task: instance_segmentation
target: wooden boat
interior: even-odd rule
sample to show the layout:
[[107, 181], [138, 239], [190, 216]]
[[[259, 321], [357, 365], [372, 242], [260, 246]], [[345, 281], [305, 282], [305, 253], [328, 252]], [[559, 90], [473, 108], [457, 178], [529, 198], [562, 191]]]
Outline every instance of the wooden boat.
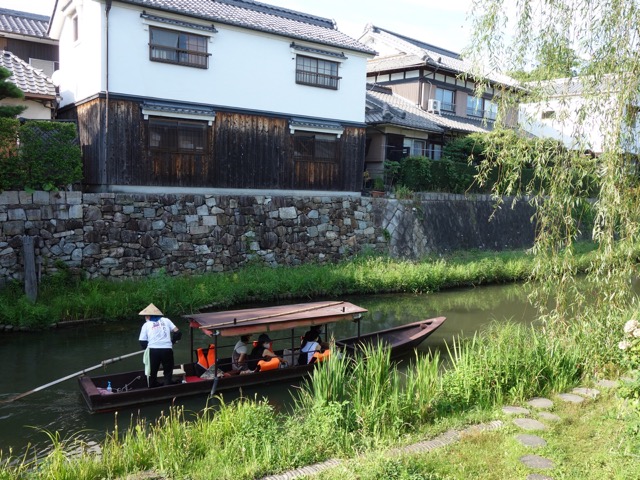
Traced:
[[[190, 343], [191, 357], [190, 362], [178, 366], [174, 371], [174, 384], [152, 388], [147, 388], [147, 379], [143, 370], [96, 376], [81, 376], [78, 380], [82, 394], [91, 412], [105, 412], [178, 398], [245, 387], [297, 379], [311, 372], [315, 365], [297, 365], [301, 333], [312, 326], [320, 326], [326, 329], [326, 325], [344, 321], [355, 321], [360, 332], [360, 319], [367, 310], [347, 302], [322, 302], [185, 315], [191, 328]], [[231, 354], [236, 338], [242, 335], [268, 333], [280, 348], [275, 350], [277, 354], [289, 360], [289, 366], [272, 370], [236, 375], [226, 374], [231, 368]], [[358, 345], [377, 342], [386, 348], [391, 348], [391, 356], [398, 356], [411, 350], [441, 325], [445, 317], [438, 318], [353, 337], [336, 342], [337, 347], [342, 347], [349, 351], [356, 351]], [[202, 332], [208, 337], [207, 342], [214, 348], [216, 369], [219, 376], [205, 379], [200, 377], [201, 370], [195, 357], [194, 333]], [[222, 338], [234, 337], [231, 344], [223, 345]], [[112, 392], [106, 392], [107, 382], [111, 382]], [[218, 352], [229, 351], [229, 356], [218, 356]]]
[[444, 317], [437, 317], [431, 319], [419, 321], [383, 330], [339, 340], [336, 342], [336, 346], [345, 348], [349, 351], [354, 351], [363, 346], [376, 346], [391, 349], [390, 354], [391, 358], [396, 358], [405, 354], [416, 347], [421, 343], [438, 328], [447, 319]]

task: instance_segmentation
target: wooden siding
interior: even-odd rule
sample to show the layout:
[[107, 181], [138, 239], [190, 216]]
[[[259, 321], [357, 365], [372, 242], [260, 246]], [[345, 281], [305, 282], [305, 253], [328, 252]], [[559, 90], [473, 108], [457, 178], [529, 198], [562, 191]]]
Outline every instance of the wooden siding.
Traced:
[[43, 59], [41, 60], [59, 61], [58, 46], [10, 38], [0, 38], [0, 48], [10, 51], [14, 54], [28, 63], [30, 58]]
[[[302, 190], [361, 191], [364, 164], [365, 128], [347, 127], [338, 141], [336, 162], [317, 161], [295, 162], [293, 156], [293, 139], [287, 119], [218, 111], [212, 126], [208, 128], [208, 151], [201, 153], [171, 153], [148, 150], [148, 123], [142, 116], [140, 104], [129, 100], [109, 99], [109, 127], [106, 133], [102, 127], [105, 123], [105, 98], [98, 98], [59, 112], [58, 118], [78, 120], [84, 165], [84, 183], [91, 185], [139, 185], [181, 187]], [[109, 144], [103, 143], [106, 135]]]

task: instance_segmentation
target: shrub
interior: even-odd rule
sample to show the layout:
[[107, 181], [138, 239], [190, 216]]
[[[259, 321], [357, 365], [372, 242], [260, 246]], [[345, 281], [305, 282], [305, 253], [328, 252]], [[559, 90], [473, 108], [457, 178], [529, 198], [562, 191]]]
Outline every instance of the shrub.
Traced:
[[75, 124], [63, 122], [37, 121], [29, 121], [21, 125], [15, 119], [0, 119], [0, 191], [10, 189], [54, 190], [79, 181], [82, 177], [81, 151], [77, 141], [77, 133]]

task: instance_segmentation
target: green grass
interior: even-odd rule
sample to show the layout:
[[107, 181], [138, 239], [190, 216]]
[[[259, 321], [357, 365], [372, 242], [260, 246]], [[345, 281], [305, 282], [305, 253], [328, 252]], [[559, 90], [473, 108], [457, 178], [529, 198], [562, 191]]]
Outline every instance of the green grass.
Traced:
[[[362, 294], [397, 293], [427, 293], [455, 287], [514, 282], [526, 279], [532, 269], [533, 259], [526, 251], [486, 252], [477, 251], [430, 258], [416, 262], [366, 255], [338, 264], [272, 268], [265, 266], [252, 265], [235, 272], [175, 277], [160, 273], [140, 280], [107, 281], [103, 280], [83, 280], [66, 271], [44, 279], [40, 289], [37, 302], [33, 304], [26, 298], [20, 284], [12, 284], [0, 291], [0, 323], [21, 326], [38, 327], [64, 321], [83, 319], [119, 320], [129, 318], [152, 301], [166, 314], [175, 317], [192, 312], [206, 305], [214, 304], [221, 308], [256, 301], [267, 302], [284, 299], [307, 299]], [[592, 245], [586, 245], [580, 257], [586, 267]]]
[[[469, 434], [456, 443], [421, 454], [406, 454], [394, 457], [386, 456], [383, 451], [371, 452], [354, 462], [345, 462], [340, 466], [324, 472], [314, 478], [321, 480], [356, 478], [361, 480], [394, 479], [410, 480], [425, 479], [465, 480], [469, 479], [506, 480], [525, 478], [531, 473], [538, 473], [559, 479], [603, 480], [628, 480], [640, 478], [640, 464], [637, 460], [640, 452], [640, 443], [631, 428], [638, 423], [638, 415], [622, 404], [613, 392], [605, 392], [595, 401], [587, 401], [579, 405], [567, 404], [557, 400], [552, 411], [563, 419], [557, 423], [546, 422], [551, 428], [542, 432], [532, 432], [545, 439], [548, 445], [536, 448], [525, 447], [514, 438], [524, 432], [511, 423], [511, 418], [505, 416], [498, 411], [494, 412], [494, 418], [500, 418], [505, 422], [503, 427], [495, 431]], [[523, 465], [519, 458], [529, 454], [539, 455], [554, 461], [554, 469], [536, 471]]]

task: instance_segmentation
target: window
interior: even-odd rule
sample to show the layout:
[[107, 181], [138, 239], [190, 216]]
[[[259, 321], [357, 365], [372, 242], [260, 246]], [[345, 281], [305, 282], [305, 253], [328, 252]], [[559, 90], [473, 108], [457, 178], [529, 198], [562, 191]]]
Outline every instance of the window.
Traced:
[[403, 141], [403, 147], [407, 148], [410, 156], [426, 156], [426, 141], [417, 139], [405, 138]]
[[208, 141], [207, 140], [208, 126], [206, 122], [191, 121], [168, 118], [149, 118], [149, 148], [154, 151], [160, 151], [172, 153], [206, 153]]
[[541, 119], [545, 120], [546, 119], [554, 119], [556, 115], [555, 116], [555, 111], [551, 110], [547, 111], [543, 111], [541, 115]]
[[318, 59], [301, 55], [297, 55], [296, 60], [296, 83], [306, 85], [337, 90], [340, 77], [338, 75], [338, 63], [331, 61]]
[[329, 134], [324, 134], [302, 131], [296, 131], [294, 134], [294, 157], [296, 161], [312, 161], [333, 162], [337, 161], [337, 135]]
[[436, 88], [435, 99], [439, 101], [441, 110], [452, 112], [456, 111], [455, 110], [455, 92], [453, 91], [440, 88]]
[[163, 29], [155, 27], [150, 27], [150, 60], [159, 62], [170, 63], [200, 68], [208, 68], [208, 59], [209, 55], [207, 51], [207, 37], [183, 32]]
[[497, 104], [491, 101], [487, 100], [486, 99], [484, 103], [485, 107], [485, 116], [490, 120], [494, 120], [497, 118], [497, 114], [498, 108]]
[[470, 95], [467, 98], [467, 116], [482, 117], [484, 116], [484, 101], [482, 98], [478, 98]]
[[467, 98], [467, 116], [482, 117], [486, 118], [490, 120], [495, 120], [497, 116], [497, 104], [487, 99], [479, 98], [470, 95]]
[[442, 157], [442, 146], [443, 145], [430, 143], [428, 146], [427, 157], [433, 160], [440, 160]]

